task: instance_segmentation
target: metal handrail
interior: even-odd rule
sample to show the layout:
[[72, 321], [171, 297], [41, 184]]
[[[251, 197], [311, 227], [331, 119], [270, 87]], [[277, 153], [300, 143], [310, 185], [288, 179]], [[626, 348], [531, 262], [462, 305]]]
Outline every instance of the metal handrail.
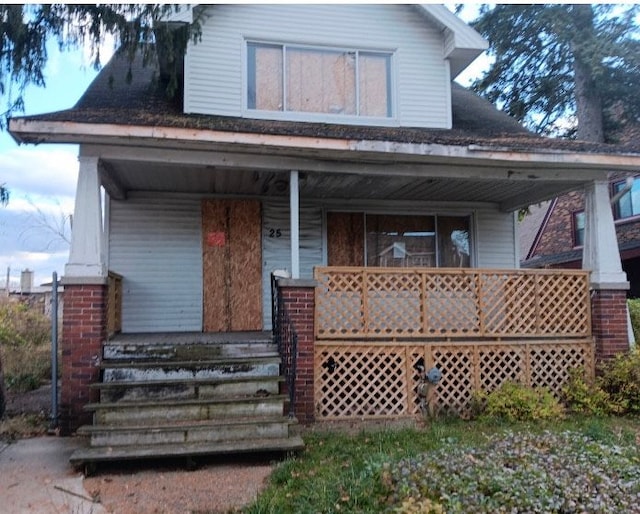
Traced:
[[295, 385], [297, 354], [297, 334], [290, 318], [287, 305], [285, 300], [281, 294], [277, 282], [278, 278], [272, 272], [271, 277], [272, 309], [272, 329], [274, 341], [276, 343], [281, 360], [281, 369], [284, 375], [289, 397], [289, 418], [295, 417]]

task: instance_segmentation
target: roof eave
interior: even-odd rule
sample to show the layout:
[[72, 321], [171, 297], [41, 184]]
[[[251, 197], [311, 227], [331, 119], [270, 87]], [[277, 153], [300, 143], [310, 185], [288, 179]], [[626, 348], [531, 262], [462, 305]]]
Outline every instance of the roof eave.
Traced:
[[490, 162], [497, 166], [528, 167], [535, 163], [543, 167], [573, 169], [640, 172], [640, 154], [604, 153], [543, 149], [517, 149], [505, 147], [483, 145], [430, 143], [409, 143], [385, 140], [375, 140], [270, 134], [173, 127], [84, 123], [65, 121], [47, 121], [18, 118], [9, 121], [9, 131], [17, 142], [33, 144], [49, 143], [84, 144], [102, 144], [117, 140], [120, 145], [124, 140], [127, 145], [134, 146], [141, 143], [163, 145], [173, 142], [177, 145], [235, 145], [296, 151], [361, 153], [372, 155], [405, 157], [415, 159], [435, 159], [458, 160], [462, 162]]

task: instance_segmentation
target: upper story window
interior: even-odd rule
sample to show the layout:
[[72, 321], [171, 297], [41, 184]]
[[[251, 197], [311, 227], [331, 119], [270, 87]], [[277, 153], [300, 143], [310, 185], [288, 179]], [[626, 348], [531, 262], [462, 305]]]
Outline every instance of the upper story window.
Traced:
[[583, 246], [584, 244], [585, 217], [584, 211], [578, 211], [573, 213], [573, 243], [574, 247]]
[[[630, 190], [625, 193], [615, 204], [614, 209], [614, 214], [616, 219], [626, 218], [640, 215], [640, 178], [636, 177]], [[612, 194], [615, 195], [624, 189], [626, 185], [626, 181], [621, 181], [613, 184], [612, 189]]]
[[391, 87], [391, 53], [300, 46], [249, 42], [247, 46], [247, 108], [253, 110], [331, 114], [335, 115], [388, 118], [392, 116]]

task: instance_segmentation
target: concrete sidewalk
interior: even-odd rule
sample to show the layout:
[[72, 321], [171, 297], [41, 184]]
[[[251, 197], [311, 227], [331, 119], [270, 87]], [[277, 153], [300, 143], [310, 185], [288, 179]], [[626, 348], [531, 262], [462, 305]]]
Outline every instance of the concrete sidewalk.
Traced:
[[72, 468], [69, 463], [69, 458], [73, 451], [82, 444], [82, 440], [74, 438], [64, 438], [51, 436], [19, 440], [11, 444], [0, 443], [0, 512], [15, 514], [27, 513], [34, 514], [103, 514], [107, 511], [99, 504], [93, 502], [83, 487], [83, 475]]

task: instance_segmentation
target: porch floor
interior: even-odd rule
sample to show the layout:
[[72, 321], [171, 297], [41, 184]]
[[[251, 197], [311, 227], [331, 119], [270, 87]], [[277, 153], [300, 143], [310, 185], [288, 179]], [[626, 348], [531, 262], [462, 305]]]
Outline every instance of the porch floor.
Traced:
[[234, 344], [241, 343], [245, 344], [252, 343], [272, 343], [272, 333], [269, 331], [253, 331], [251, 332], [169, 332], [147, 333], [122, 333], [116, 334], [107, 341], [111, 345], [134, 345], [157, 344], [189, 345], [196, 344]]

